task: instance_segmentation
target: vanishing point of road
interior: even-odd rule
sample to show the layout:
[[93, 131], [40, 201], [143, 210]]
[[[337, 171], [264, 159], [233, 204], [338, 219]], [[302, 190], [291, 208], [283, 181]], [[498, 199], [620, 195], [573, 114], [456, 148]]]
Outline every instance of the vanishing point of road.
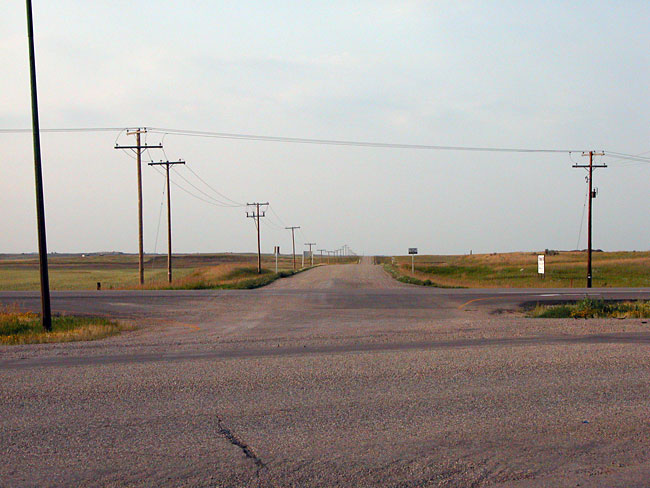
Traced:
[[[53, 309], [59, 312], [113, 316], [139, 325], [137, 330], [97, 342], [2, 347], [0, 351], [0, 486], [604, 486], [647, 486], [650, 478], [650, 327], [645, 319], [608, 320], [528, 319], [521, 314], [521, 304], [583, 298], [586, 294], [609, 299], [649, 299], [650, 289], [467, 290], [420, 288], [396, 282], [366, 258], [361, 264], [319, 267], [257, 290], [54, 292]], [[2, 291], [0, 301], [39, 310], [38, 294]]]

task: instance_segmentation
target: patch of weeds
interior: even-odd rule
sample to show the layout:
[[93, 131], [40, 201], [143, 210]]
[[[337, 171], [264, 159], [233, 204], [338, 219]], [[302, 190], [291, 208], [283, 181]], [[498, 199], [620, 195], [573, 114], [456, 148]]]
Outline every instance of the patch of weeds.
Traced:
[[42, 343], [69, 342], [97, 340], [114, 335], [131, 328], [105, 318], [95, 317], [82, 317], [62, 315], [52, 317], [52, 331], [44, 331], [39, 314], [28, 312], [20, 312], [17, 307], [0, 309], [0, 344], [7, 345]]
[[223, 280], [233, 280], [246, 278], [257, 277], [261, 275], [265, 275], [272, 274], [271, 270], [263, 268], [259, 274], [256, 267], [239, 267], [222, 277]]
[[201, 278], [195, 278], [191, 280], [187, 280], [182, 284], [164, 288], [169, 289], [199, 290], [204, 289], [253, 289], [265, 286], [279, 279], [289, 277], [312, 268], [308, 267], [296, 271], [290, 270], [284, 270], [277, 273], [271, 271], [267, 269], [262, 269], [262, 273], [257, 274], [257, 268], [253, 267], [251, 268], [238, 268], [222, 279], [235, 279], [238, 277], [252, 276], [252, 277], [230, 282], [216, 282]]
[[615, 301], [595, 300], [590, 298], [586, 298], [578, 302], [555, 305], [538, 305], [527, 314], [531, 317], [547, 318], [650, 318], [650, 301]]
[[383, 268], [395, 279], [403, 283], [411, 284], [421, 286], [426, 286], [440, 288], [465, 288], [460, 286], [454, 286], [444, 285], [436, 283], [429, 279], [422, 280], [411, 276], [406, 275], [402, 275], [395, 267], [389, 264], [383, 264]]

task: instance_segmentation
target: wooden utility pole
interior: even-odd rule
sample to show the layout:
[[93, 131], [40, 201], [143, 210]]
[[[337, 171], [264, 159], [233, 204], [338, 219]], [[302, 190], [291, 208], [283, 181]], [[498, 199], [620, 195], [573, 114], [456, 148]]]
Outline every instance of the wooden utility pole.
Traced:
[[284, 228], [288, 230], [290, 229], [292, 234], [292, 238], [293, 258], [293, 269], [295, 272], [296, 268], [295, 245], [295, 237], [294, 233], [296, 229], [300, 229], [300, 226], [290, 226]]
[[255, 209], [251, 212], [246, 212], [247, 218], [253, 218], [257, 229], [258, 258], [258, 274], [261, 274], [262, 269], [261, 262], [261, 248], [260, 225], [260, 217], [265, 217], [265, 211], [260, 211], [260, 206], [267, 206], [270, 204], [267, 202], [262, 203], [257, 202], [253, 203], [247, 203], [247, 206], [251, 206]]
[[46, 331], [52, 331], [52, 325], [48, 265], [47, 256], [46, 233], [41, 158], [40, 135], [38, 108], [34, 42], [33, 29], [33, 20], [31, 0], [26, 0], [26, 9], [29, 51], [32, 121], [34, 164], [38, 236], [39, 261], [41, 296], [41, 316], [42, 324]]
[[147, 132], [147, 128], [139, 128], [125, 132], [128, 135], [136, 135], [136, 146], [121, 146], [117, 144], [115, 145], [115, 149], [127, 149], [132, 150], [136, 153], [137, 169], [138, 197], [138, 242], [139, 264], [139, 279], [140, 285], [144, 285], [144, 261], [143, 238], [143, 216], [142, 193], [141, 157], [143, 151], [147, 149], [156, 148], [162, 149], [162, 145], [147, 146], [147, 144], [141, 145], [141, 134]]
[[323, 260], [323, 253], [327, 250], [323, 249], [321, 249], [316, 251], [320, 252], [320, 261], [322, 264]]
[[165, 166], [166, 174], [167, 202], [167, 210], [168, 250], [168, 282], [172, 283], [172, 251], [171, 208], [170, 185], [170, 166], [178, 164], [184, 164], [186, 163], [180, 160], [175, 162], [165, 161], [147, 163], [150, 166]]
[[589, 156], [589, 165], [582, 165], [574, 164], [573, 168], [584, 168], [588, 169], [588, 174], [587, 178], [588, 182], [588, 252], [587, 275], [587, 288], [592, 288], [592, 200], [597, 196], [597, 189], [593, 190], [593, 170], [596, 168], [606, 168], [607, 164], [595, 165], [593, 163], [593, 156], [603, 156], [604, 152], [598, 152], [590, 151], [588, 152], [583, 152], [583, 156]]
[[309, 246], [309, 250], [311, 262], [311, 265], [313, 268], [314, 264], [314, 260], [313, 256], [312, 247], [316, 245], [316, 243], [306, 243], [303, 245]]

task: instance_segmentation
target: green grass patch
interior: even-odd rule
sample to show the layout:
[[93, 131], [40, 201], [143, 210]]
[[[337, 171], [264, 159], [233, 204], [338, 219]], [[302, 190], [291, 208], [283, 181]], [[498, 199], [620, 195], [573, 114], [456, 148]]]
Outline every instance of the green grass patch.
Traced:
[[20, 312], [14, 309], [0, 311], [0, 344], [6, 345], [84, 341], [96, 340], [115, 335], [130, 328], [105, 318], [95, 317], [54, 316], [52, 320], [52, 331], [45, 331], [39, 315], [31, 312]]
[[452, 286], [436, 283], [429, 279], [422, 280], [418, 278], [411, 276], [401, 274], [397, 268], [389, 264], [383, 264], [383, 268], [395, 279], [400, 282], [410, 284], [422, 286], [427, 286], [439, 288], [464, 288], [459, 286]]
[[543, 305], [539, 304], [532, 310], [528, 314], [527, 316], [541, 318], [650, 318], [650, 301], [626, 301], [622, 302], [612, 301], [597, 300], [586, 298], [581, 301], [574, 303], [551, 305]]

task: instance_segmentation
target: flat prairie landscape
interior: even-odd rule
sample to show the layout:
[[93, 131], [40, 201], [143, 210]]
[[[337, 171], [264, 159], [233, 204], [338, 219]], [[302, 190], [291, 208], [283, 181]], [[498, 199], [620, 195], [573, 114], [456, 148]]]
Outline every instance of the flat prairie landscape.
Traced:
[[[257, 278], [257, 254], [222, 253], [224, 254], [196, 254], [173, 256], [173, 272], [174, 282], [170, 285], [167, 281], [167, 255], [153, 255], [145, 256], [145, 289], [175, 288], [206, 288], [227, 287]], [[87, 290], [96, 289], [97, 283], [101, 283], [101, 289], [129, 289], [140, 288], [138, 281], [138, 256], [133, 254], [113, 253], [95, 253], [91, 254], [56, 254], [48, 256], [51, 290]], [[40, 289], [38, 256], [33, 254], [0, 254], [0, 290], [30, 291]], [[275, 272], [275, 258], [271, 255], [262, 255], [263, 274], [270, 275]], [[293, 270], [293, 259], [291, 255], [281, 255], [278, 260], [278, 271], [285, 271]], [[356, 258], [330, 258], [330, 262], [351, 262]], [[302, 256], [296, 255], [296, 268], [302, 268]], [[321, 256], [314, 255], [315, 264], [321, 262]], [[311, 264], [306, 261], [305, 266]]]
[[[541, 279], [537, 272], [537, 252], [526, 252], [460, 255], [418, 255], [415, 259], [415, 272], [411, 273], [411, 256], [378, 256], [377, 261], [396, 277], [415, 278], [414, 283], [423, 282], [431, 286], [479, 288], [547, 288], [584, 287], [586, 274], [586, 253], [579, 250], [546, 255], [546, 277]], [[255, 254], [222, 253], [218, 254], [191, 254], [174, 256], [174, 282], [170, 285], [167, 281], [167, 257], [163, 255], [145, 256], [145, 289], [180, 288], [212, 288], [237, 286], [258, 277], [256, 270], [257, 258]], [[138, 289], [138, 255], [117, 253], [51, 255], [49, 259], [50, 285], [53, 290], [92, 290], [100, 281], [102, 289]], [[650, 251], [630, 252], [593, 252], [593, 287], [650, 287]], [[0, 290], [34, 291], [39, 289], [38, 256], [31, 254], [0, 255]], [[275, 258], [271, 255], [262, 255], [262, 266], [267, 276], [275, 272]], [[292, 255], [281, 255], [278, 261], [279, 272], [293, 270]], [[358, 257], [337, 258], [330, 257], [330, 264], [357, 263]], [[315, 254], [314, 264], [328, 263], [328, 258]], [[296, 255], [297, 269], [302, 267], [302, 256]]]
[[[415, 255], [415, 272], [411, 273], [411, 256], [382, 257], [378, 259], [392, 274], [415, 278], [420, 281], [429, 280], [431, 286], [481, 288], [501, 288], [505, 287], [524, 288], [532, 287], [549, 288], [584, 287], [586, 280], [587, 252], [582, 251], [552, 251], [545, 255], [545, 278], [541, 278], [537, 271], [537, 255], [546, 253], [543, 251], [462, 255]], [[593, 287], [650, 287], [650, 251], [625, 251], [621, 252], [593, 252]]]

